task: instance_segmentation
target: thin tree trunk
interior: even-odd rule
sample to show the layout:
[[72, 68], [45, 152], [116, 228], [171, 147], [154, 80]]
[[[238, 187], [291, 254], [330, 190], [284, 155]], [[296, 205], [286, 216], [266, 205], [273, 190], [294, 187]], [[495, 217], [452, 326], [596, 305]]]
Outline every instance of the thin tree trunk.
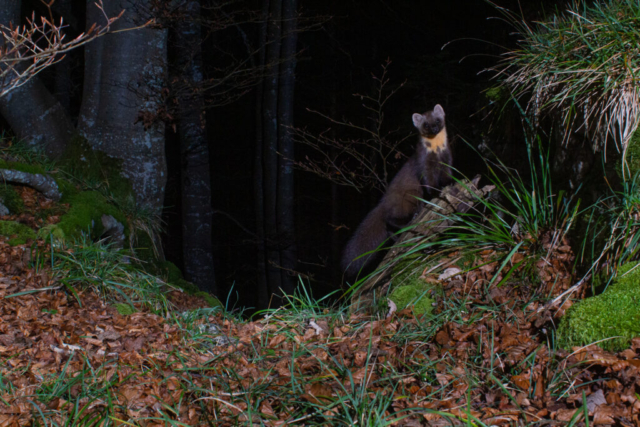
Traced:
[[[257, 241], [256, 255], [257, 261], [258, 308], [263, 309], [269, 307], [269, 290], [266, 266], [265, 226], [264, 175], [263, 159], [264, 155], [264, 145], [262, 115], [262, 111], [264, 91], [264, 78], [262, 82], [258, 87], [256, 91], [256, 142], [254, 162], [254, 202], [256, 219]], [[262, 17], [263, 21], [260, 25], [259, 44], [260, 50], [259, 63], [263, 73], [266, 65], [266, 49], [267, 27], [269, 8], [269, 0], [263, 0], [262, 7]]]
[[178, 95], [179, 111], [178, 126], [181, 149], [182, 183], [183, 243], [184, 267], [186, 278], [196, 284], [200, 289], [216, 293], [213, 261], [211, 192], [209, 150], [206, 135], [203, 94], [199, 87], [203, 81], [200, 18], [201, 6], [199, 0], [189, 0], [180, 8], [184, 15], [175, 29], [175, 53], [177, 65], [176, 77], [179, 84], [187, 88]]
[[279, 75], [278, 98], [278, 141], [280, 156], [279, 161], [277, 199], [278, 221], [278, 231], [281, 250], [280, 257], [282, 268], [282, 288], [285, 293], [290, 294], [294, 291], [297, 279], [295, 275], [296, 265], [295, 226], [294, 218], [295, 214], [294, 197], [294, 143], [292, 133], [293, 123], [295, 74], [297, 46], [297, 0], [282, 0], [282, 44], [280, 56], [282, 60], [281, 71]]
[[[64, 151], [67, 142], [74, 132], [74, 127], [64, 108], [59, 103], [36, 77], [0, 99], [0, 112], [20, 139], [24, 140], [31, 145], [42, 148], [51, 157], [55, 158], [60, 156]], [[8, 25], [12, 22], [16, 25], [20, 24], [20, 11], [21, 1], [14, 0], [4, 2], [0, 8], [0, 23]], [[0, 45], [4, 44], [4, 40], [0, 40]]]
[[[342, 206], [340, 202], [340, 186], [332, 182], [331, 185], [331, 223], [330, 249], [331, 253], [330, 263], [329, 267], [331, 272], [332, 285], [338, 288], [342, 285], [342, 274], [341, 261], [342, 249], [345, 242], [341, 237], [341, 229], [337, 227], [342, 221], [341, 214]], [[330, 117], [338, 117], [338, 94], [339, 92], [338, 79], [330, 79], [328, 83], [330, 102]], [[338, 40], [338, 28], [335, 20], [332, 20], [327, 23], [327, 31], [331, 39]], [[334, 76], [338, 71], [337, 62], [333, 62], [331, 70]], [[332, 127], [330, 131], [330, 137], [334, 139], [337, 137], [335, 127]], [[333, 156], [336, 154], [336, 148], [331, 148]], [[334, 53], [338, 53], [336, 49]]]
[[[65, 111], [69, 112], [71, 105], [71, 93], [72, 89], [71, 70], [71, 59], [69, 53], [63, 60], [54, 65], [54, 95]], [[71, 0], [58, 0], [53, 5], [57, 14], [63, 17], [63, 22], [72, 27], [78, 22], [73, 17], [73, 8]]]
[[[84, 75], [82, 100], [78, 124], [78, 129], [81, 135], [90, 140], [99, 140], [100, 135], [96, 134], [97, 130], [96, 124], [100, 102], [100, 91], [102, 72], [102, 54], [104, 47], [105, 37], [100, 37], [84, 46]], [[87, 0], [86, 9], [86, 23], [85, 30], [89, 29], [94, 23], [100, 23], [103, 18], [101, 10], [95, 5], [95, 0]]]
[[277, 217], [278, 165], [278, 89], [281, 40], [281, 22], [282, 0], [270, 0], [266, 55], [267, 74], [265, 78], [263, 98], [262, 118], [264, 149], [263, 154], [264, 176], [265, 214], [265, 236], [267, 243], [267, 275], [270, 294], [279, 294], [282, 286], [282, 278]]

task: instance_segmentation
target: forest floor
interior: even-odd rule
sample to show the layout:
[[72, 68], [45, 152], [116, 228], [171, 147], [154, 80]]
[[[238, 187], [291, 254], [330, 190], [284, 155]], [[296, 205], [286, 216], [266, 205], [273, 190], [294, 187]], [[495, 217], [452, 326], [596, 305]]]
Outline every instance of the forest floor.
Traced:
[[[116, 308], [112, 294], [90, 280], [69, 282], [66, 270], [56, 267], [56, 253], [74, 254], [75, 248], [53, 249], [42, 240], [12, 247], [0, 237], [0, 426], [37, 425], [135, 425], [147, 426], [320, 425], [416, 426], [465, 425], [640, 425], [640, 338], [633, 340], [630, 348], [618, 353], [605, 352], [595, 345], [567, 350], [556, 348], [549, 325], [558, 316], [543, 310], [543, 303], [530, 303], [533, 290], [525, 286], [485, 286], [500, 269], [488, 253], [480, 253], [471, 270], [444, 284], [434, 316], [416, 317], [411, 308], [376, 316], [348, 312], [348, 308], [324, 307], [303, 293], [291, 299], [289, 305], [253, 322], [207, 308], [203, 300], [170, 288], [163, 288], [168, 302], [162, 310], [136, 303], [134, 312], [124, 314]], [[542, 275], [542, 287], [559, 282], [546, 291], [550, 298], [566, 290], [573, 280], [567, 268], [569, 248], [563, 248], [549, 260]], [[35, 215], [49, 203], [30, 190], [21, 191], [30, 212], [15, 219], [36, 229], [57, 219]]]

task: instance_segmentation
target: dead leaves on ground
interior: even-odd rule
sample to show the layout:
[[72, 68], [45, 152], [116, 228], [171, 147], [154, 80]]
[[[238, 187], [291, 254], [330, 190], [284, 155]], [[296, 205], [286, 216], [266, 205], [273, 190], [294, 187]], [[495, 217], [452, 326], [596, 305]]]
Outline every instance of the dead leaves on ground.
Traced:
[[[177, 323], [143, 311], [124, 317], [90, 291], [78, 291], [78, 298], [64, 291], [45, 270], [29, 270], [30, 251], [24, 246], [11, 247], [0, 240], [0, 427], [37, 423], [41, 413], [57, 424], [94, 414], [148, 426], [165, 425], [168, 418], [189, 425], [229, 426], [252, 423], [270, 425], [325, 425], [371, 417], [378, 401], [387, 402], [380, 416], [399, 420], [392, 425], [450, 425], [476, 419], [490, 425], [560, 424], [583, 419], [585, 407], [592, 425], [639, 425], [640, 408], [640, 338], [633, 340], [631, 348], [615, 355], [593, 346], [566, 351], [549, 348], [553, 324], [562, 311], [541, 312], [543, 301], [567, 290], [575, 281], [570, 272], [571, 252], [566, 242], [542, 241], [546, 253], [530, 265], [539, 277], [537, 286], [519, 280], [526, 256], [517, 252], [503, 268], [495, 251], [481, 252], [475, 261], [478, 268], [455, 276], [445, 286], [446, 299], [464, 301], [457, 316], [433, 331], [428, 319], [417, 319], [409, 308], [395, 312], [388, 318], [377, 320], [359, 314], [344, 318], [317, 315], [295, 322], [286, 314], [244, 324], [220, 316], [209, 318], [200, 333], [179, 328]], [[173, 302], [183, 310], [204, 306], [200, 299], [175, 292]]]
[[[412, 414], [395, 425], [449, 425], [453, 421], [475, 417], [489, 426], [541, 421], [565, 422], [583, 415], [583, 393], [593, 425], [634, 425], [639, 422], [640, 402], [637, 398], [640, 339], [634, 340], [632, 348], [616, 355], [591, 347], [570, 352], [550, 352], [530, 323], [515, 324], [481, 321], [466, 326], [451, 322], [439, 330], [432, 342], [418, 338], [404, 343], [395, 339], [402, 330], [420, 330], [421, 321], [404, 309], [390, 319], [375, 320], [355, 315], [343, 322], [320, 319], [313, 320], [320, 330], [304, 323], [295, 324], [274, 318], [242, 324], [218, 317], [211, 319], [225, 336], [236, 338], [229, 345], [205, 349], [201, 344], [186, 345], [184, 332], [154, 314], [138, 313], [125, 317], [108, 307], [92, 292], [80, 292], [82, 306], [59, 289], [0, 300], [0, 372], [4, 383], [0, 411], [0, 425], [24, 425], [34, 420], [34, 400], [43, 412], [62, 424], [76, 403], [96, 412], [107, 410], [106, 396], [98, 394], [99, 387], [109, 383], [113, 418], [139, 421], [140, 425], [161, 425], [161, 416], [168, 416], [189, 425], [203, 425], [208, 418], [220, 426], [262, 422], [267, 425], [284, 425], [298, 415], [300, 425], [320, 419], [307, 408], [323, 408], [322, 419], [341, 416], [340, 398], [349, 404], [363, 389], [369, 398], [390, 395], [389, 416], [407, 410]], [[69, 379], [86, 372], [89, 365], [95, 372], [95, 398], [77, 382], [59, 396], [42, 392], [62, 374]], [[37, 290], [42, 284], [35, 274], [25, 271], [23, 275], [0, 279], [0, 299], [23, 290]], [[291, 393], [292, 380], [301, 384], [295, 395]]]

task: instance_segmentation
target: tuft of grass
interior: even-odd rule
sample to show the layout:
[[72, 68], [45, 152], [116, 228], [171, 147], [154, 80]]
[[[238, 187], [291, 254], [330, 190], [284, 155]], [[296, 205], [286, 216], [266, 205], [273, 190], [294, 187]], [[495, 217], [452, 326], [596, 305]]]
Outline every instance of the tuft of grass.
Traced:
[[640, 0], [600, 0], [595, 2], [574, 1], [566, 11], [539, 22], [532, 26], [512, 12], [494, 4], [508, 22], [512, 24], [521, 37], [518, 49], [507, 52], [501, 64], [494, 69], [502, 79], [502, 86], [508, 88], [517, 100], [527, 93], [529, 99], [526, 110], [533, 123], [537, 124], [541, 114], [548, 112], [558, 114], [565, 132], [565, 142], [576, 129], [584, 128], [592, 139], [595, 149], [606, 148], [609, 138], [625, 151], [640, 119], [640, 89], [638, 85], [638, 76], [640, 72]]
[[623, 190], [601, 198], [585, 210], [584, 214], [587, 219], [587, 224], [582, 243], [581, 256], [581, 263], [589, 263], [591, 271], [608, 277], [614, 274], [617, 268], [623, 264], [639, 259], [640, 253], [640, 172], [631, 180], [624, 181]]
[[30, 173], [34, 173], [45, 174], [55, 169], [56, 165], [55, 161], [50, 160], [40, 147], [29, 144], [25, 141], [17, 141], [16, 143], [3, 135], [0, 138], [0, 158], [1, 156], [0, 165], [1, 168], [8, 168]]
[[488, 165], [489, 177], [495, 189], [491, 197], [486, 198], [478, 197], [474, 202], [474, 208], [464, 213], [456, 213], [446, 218], [453, 224], [436, 239], [427, 239], [419, 243], [411, 242], [412, 249], [401, 256], [407, 257], [424, 250], [436, 258], [452, 251], [460, 251], [464, 254], [490, 248], [506, 255], [506, 259], [501, 260], [504, 265], [518, 251], [525, 251], [531, 259], [544, 250], [542, 243], [543, 239], [549, 239], [551, 243], [550, 248], [556, 247], [565, 237], [573, 225], [579, 213], [580, 200], [562, 191], [556, 193], [553, 188], [549, 158], [538, 139], [538, 147], [536, 151], [529, 149], [530, 177], [526, 180], [501, 162]]
[[[69, 358], [59, 373], [44, 375], [40, 386], [34, 390], [32, 395], [24, 396], [30, 399], [37, 410], [34, 415], [36, 425], [74, 425], [78, 426], [113, 425], [113, 415], [124, 413], [126, 408], [118, 404], [118, 398], [114, 392], [120, 381], [117, 374], [113, 376], [114, 370], [113, 363], [108, 362], [101, 366], [91, 366], [87, 360], [80, 370], [71, 372], [70, 365], [72, 358]], [[44, 403], [47, 405], [35, 405], [35, 402]], [[134, 374], [128, 374], [126, 378], [132, 378]]]
[[133, 308], [143, 306], [147, 307], [157, 314], [166, 315], [172, 306], [166, 297], [167, 285], [155, 276], [146, 273], [132, 266], [130, 258], [121, 253], [110, 250], [108, 246], [100, 242], [92, 242], [83, 237], [71, 250], [60, 249], [54, 252], [53, 271], [61, 283], [71, 290], [76, 286], [81, 286], [93, 288], [109, 301], [115, 304], [124, 304]]

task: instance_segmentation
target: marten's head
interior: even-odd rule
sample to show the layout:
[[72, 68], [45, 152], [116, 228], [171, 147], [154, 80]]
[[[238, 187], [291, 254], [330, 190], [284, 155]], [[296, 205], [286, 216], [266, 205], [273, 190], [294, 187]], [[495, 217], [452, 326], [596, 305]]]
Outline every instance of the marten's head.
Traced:
[[434, 109], [423, 114], [419, 114], [417, 113], [412, 116], [414, 126], [417, 128], [421, 136], [430, 139], [435, 138], [441, 131], [445, 129], [445, 114], [443, 109], [439, 104], [434, 107]]

